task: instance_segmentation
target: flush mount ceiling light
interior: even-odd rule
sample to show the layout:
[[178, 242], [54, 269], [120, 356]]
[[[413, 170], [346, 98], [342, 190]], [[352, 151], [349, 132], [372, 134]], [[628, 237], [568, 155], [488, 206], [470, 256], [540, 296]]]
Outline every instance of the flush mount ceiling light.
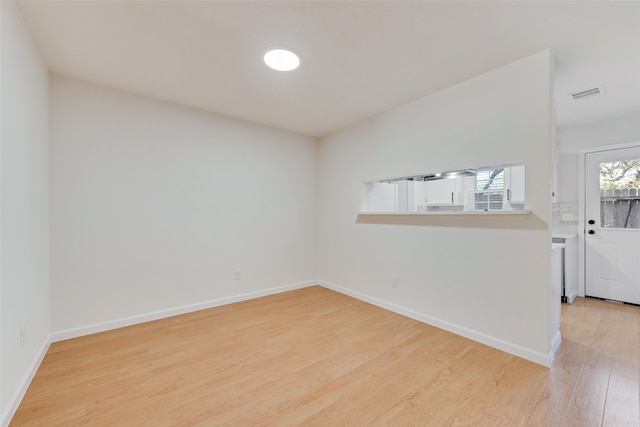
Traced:
[[295, 69], [299, 66], [300, 62], [298, 56], [294, 53], [288, 50], [284, 49], [272, 49], [265, 53], [264, 58], [264, 62], [271, 68], [280, 71], [290, 71]]

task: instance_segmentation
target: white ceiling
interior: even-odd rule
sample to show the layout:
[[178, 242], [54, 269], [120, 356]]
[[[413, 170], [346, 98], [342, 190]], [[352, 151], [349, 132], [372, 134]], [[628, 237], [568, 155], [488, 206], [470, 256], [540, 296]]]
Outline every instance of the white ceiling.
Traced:
[[[567, 127], [624, 115], [640, 114], [640, 2], [588, 2], [374, 1], [175, 1], [22, 1], [18, 3], [50, 69], [54, 73], [308, 135], [321, 136], [358, 121], [435, 92], [547, 48], [553, 48], [556, 56], [556, 98], [558, 126]], [[265, 50], [274, 47], [289, 47], [301, 56], [301, 68], [289, 74], [270, 70], [261, 62]], [[581, 102], [570, 101], [566, 94], [601, 85], [605, 88], [607, 95]]]

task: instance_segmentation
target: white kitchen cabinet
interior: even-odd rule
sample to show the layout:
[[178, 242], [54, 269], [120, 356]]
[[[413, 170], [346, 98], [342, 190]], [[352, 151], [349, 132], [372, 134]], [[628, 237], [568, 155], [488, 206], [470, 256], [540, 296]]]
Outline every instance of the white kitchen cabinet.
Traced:
[[552, 186], [551, 193], [552, 203], [556, 203], [559, 202], [558, 189], [558, 180], [559, 172], [558, 170], [559, 166], [559, 162], [555, 159], [552, 164]]
[[398, 211], [398, 187], [397, 183], [379, 182], [370, 182], [365, 185], [364, 189], [363, 206], [361, 210], [368, 212], [394, 212]]
[[426, 204], [430, 206], [441, 206], [464, 205], [464, 186], [462, 180], [459, 178], [450, 178], [448, 179], [443, 179], [430, 181], [426, 182]]
[[553, 127], [556, 131], [554, 132], [553, 137], [552, 164], [552, 174], [551, 203], [558, 203], [560, 200], [558, 192], [559, 188], [559, 184], [558, 181], [559, 177], [559, 173], [560, 157], [559, 148], [556, 142], [557, 141], [557, 129], [555, 125], [556, 117], [556, 110], [554, 105], [554, 112], [553, 119], [554, 123]]
[[524, 164], [520, 166], [512, 166], [505, 169], [505, 201], [510, 204], [525, 204], [525, 169]]
[[427, 186], [427, 182], [423, 181], [414, 181], [410, 183], [410, 188], [413, 193], [411, 198], [411, 192], [410, 195], [410, 200], [413, 200], [413, 205], [410, 205], [408, 209], [409, 212], [414, 212], [425, 211], [426, 209]]
[[561, 310], [561, 306], [560, 302], [562, 289], [562, 261], [564, 249], [564, 244], [553, 243], [552, 246], [550, 260], [550, 278], [551, 286], [549, 290], [549, 312], [548, 316], [549, 324], [549, 337], [557, 337], [559, 340], [559, 334]]

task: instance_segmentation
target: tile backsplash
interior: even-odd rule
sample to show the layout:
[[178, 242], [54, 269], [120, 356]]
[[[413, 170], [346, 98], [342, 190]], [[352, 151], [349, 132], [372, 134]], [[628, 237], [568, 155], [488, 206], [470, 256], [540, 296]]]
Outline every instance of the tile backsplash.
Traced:
[[563, 202], [561, 203], [554, 203], [552, 206], [552, 229], [554, 233], [569, 234], [573, 234], [578, 233], [578, 202]]

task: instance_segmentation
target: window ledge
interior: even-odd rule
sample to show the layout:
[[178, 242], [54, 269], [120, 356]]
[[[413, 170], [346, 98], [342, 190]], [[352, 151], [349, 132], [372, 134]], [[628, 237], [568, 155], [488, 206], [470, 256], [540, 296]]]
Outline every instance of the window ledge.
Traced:
[[528, 210], [513, 210], [511, 211], [441, 211], [419, 212], [359, 212], [358, 215], [367, 216], [444, 216], [485, 216], [508, 215], [528, 215], [532, 212]]

